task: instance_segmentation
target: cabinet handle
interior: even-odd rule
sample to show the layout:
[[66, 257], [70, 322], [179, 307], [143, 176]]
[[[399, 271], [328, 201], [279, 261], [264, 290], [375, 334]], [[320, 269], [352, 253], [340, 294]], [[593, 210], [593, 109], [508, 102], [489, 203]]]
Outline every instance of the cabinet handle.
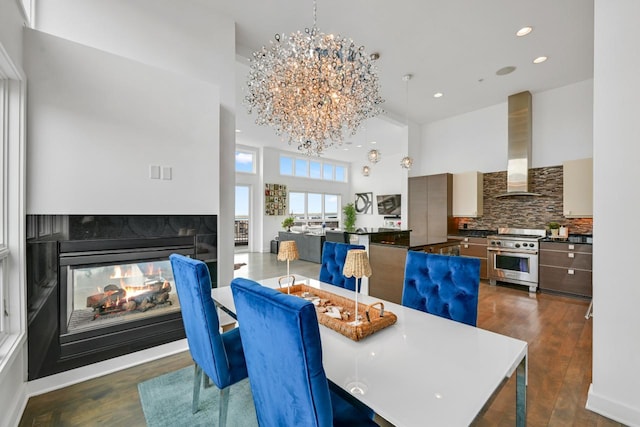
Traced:
[[568, 258], [574, 258], [575, 256], [575, 254], [573, 253], [568, 253]]
[[574, 275], [575, 273], [576, 272], [572, 269], [569, 269], [568, 272], [569, 275]]
[[576, 247], [572, 244], [569, 244], [568, 247], [569, 250], [574, 250], [575, 248]]

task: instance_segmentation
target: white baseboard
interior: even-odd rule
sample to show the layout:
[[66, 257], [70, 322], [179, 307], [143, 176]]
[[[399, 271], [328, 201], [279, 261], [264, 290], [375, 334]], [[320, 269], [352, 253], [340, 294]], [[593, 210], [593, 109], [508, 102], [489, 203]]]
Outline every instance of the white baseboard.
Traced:
[[586, 409], [590, 410], [613, 420], [629, 426], [640, 426], [640, 408], [634, 408], [619, 402], [611, 400], [604, 396], [598, 394], [593, 391], [593, 384], [591, 384], [589, 388], [588, 396], [586, 404]]
[[27, 382], [27, 397], [35, 396], [85, 381], [91, 379], [99, 377], [147, 362], [155, 360], [188, 350], [187, 339], [180, 340], [158, 346], [122, 356], [46, 377]]

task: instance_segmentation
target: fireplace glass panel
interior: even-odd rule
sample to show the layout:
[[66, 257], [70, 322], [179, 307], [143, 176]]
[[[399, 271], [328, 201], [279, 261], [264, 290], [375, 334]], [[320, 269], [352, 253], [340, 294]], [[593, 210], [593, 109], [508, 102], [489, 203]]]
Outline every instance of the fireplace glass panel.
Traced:
[[169, 260], [165, 258], [160, 260], [148, 260], [136, 262], [127, 262], [104, 265], [92, 265], [68, 266], [67, 319], [67, 333], [71, 334], [174, 312], [180, 310], [173, 274]]

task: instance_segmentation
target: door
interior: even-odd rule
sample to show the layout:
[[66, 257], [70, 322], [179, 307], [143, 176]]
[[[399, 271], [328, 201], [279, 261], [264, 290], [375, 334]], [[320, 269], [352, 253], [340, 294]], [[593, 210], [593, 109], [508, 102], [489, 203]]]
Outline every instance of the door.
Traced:
[[237, 185], [235, 188], [235, 222], [234, 239], [236, 247], [249, 247], [250, 208], [251, 205], [250, 200], [251, 190], [250, 186], [242, 185]]

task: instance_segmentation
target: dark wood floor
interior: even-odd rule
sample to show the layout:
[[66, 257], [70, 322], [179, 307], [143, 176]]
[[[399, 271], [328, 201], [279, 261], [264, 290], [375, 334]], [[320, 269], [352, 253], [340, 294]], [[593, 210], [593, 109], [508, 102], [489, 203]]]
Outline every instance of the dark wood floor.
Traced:
[[[482, 282], [480, 291], [478, 327], [524, 340], [529, 343], [529, 378], [527, 394], [527, 421], [529, 426], [560, 426], [601, 427], [622, 425], [584, 409], [591, 376], [592, 321], [584, 318], [589, 301], [547, 294], [529, 295], [525, 287], [490, 286]], [[192, 364], [189, 353], [183, 353], [38, 396], [30, 398], [19, 426], [144, 426], [145, 422], [138, 396], [137, 384], [142, 381]], [[473, 426], [515, 426], [515, 378], [510, 378], [475, 422]]]

